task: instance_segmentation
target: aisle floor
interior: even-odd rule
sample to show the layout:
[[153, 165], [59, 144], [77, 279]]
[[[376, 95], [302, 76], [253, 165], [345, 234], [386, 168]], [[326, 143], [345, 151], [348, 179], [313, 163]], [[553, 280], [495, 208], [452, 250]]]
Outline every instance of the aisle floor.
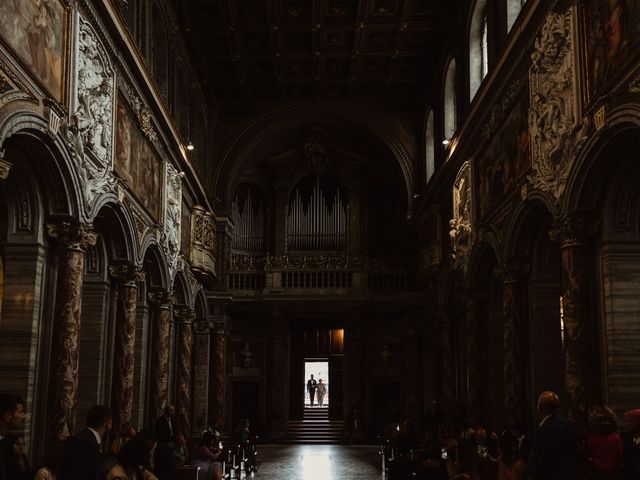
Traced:
[[259, 471], [254, 478], [262, 480], [288, 479], [295, 480], [365, 480], [382, 478], [379, 462], [378, 448], [374, 446], [309, 445], [260, 445], [258, 451], [257, 463]]

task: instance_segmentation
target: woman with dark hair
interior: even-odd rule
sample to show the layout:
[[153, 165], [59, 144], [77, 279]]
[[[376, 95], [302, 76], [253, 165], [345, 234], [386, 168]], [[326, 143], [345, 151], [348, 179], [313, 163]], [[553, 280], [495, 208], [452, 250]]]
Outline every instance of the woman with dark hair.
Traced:
[[216, 439], [215, 435], [212, 432], [206, 431], [198, 445], [192, 450], [190, 464], [195, 467], [198, 467], [205, 472], [205, 480], [220, 480], [222, 476], [222, 468], [221, 464], [218, 460], [220, 453], [218, 446], [214, 444]]
[[498, 441], [499, 457], [498, 476], [498, 480], [523, 480], [526, 475], [526, 466], [519, 452], [519, 445], [517, 437], [507, 429], [500, 437]]
[[621, 478], [621, 472], [623, 452], [623, 443], [620, 435], [616, 432], [617, 428], [617, 420], [614, 412], [609, 408], [605, 406], [596, 406], [591, 409], [589, 413], [589, 420], [591, 431], [588, 441], [588, 452], [591, 464], [596, 471], [606, 480], [616, 480]]
[[185, 431], [181, 430], [177, 430], [171, 443], [169, 444], [172, 449], [175, 460], [176, 466], [181, 466], [185, 464], [188, 458], [188, 450]]
[[119, 452], [116, 465], [112, 468], [107, 477], [107, 480], [157, 480], [156, 476], [144, 468], [144, 466], [147, 460], [148, 448], [147, 442], [141, 438], [139, 439], [134, 439], [126, 443]]

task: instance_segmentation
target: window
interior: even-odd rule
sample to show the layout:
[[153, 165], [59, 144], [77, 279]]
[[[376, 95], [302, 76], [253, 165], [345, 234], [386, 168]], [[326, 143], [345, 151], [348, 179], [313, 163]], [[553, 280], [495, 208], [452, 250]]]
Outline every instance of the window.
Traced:
[[470, 98], [472, 101], [484, 78], [488, 72], [488, 33], [487, 4], [487, 0], [477, 0], [474, 7], [469, 34], [469, 74]]
[[457, 119], [456, 106], [457, 102], [456, 97], [456, 66], [455, 59], [451, 59], [448, 65], [445, 78], [444, 87], [444, 140], [450, 140], [455, 134], [457, 127]]
[[514, 24], [519, 14], [526, 2], [526, 0], [507, 0], [507, 28], [509, 32]]
[[425, 170], [426, 182], [428, 183], [435, 170], [435, 146], [434, 123], [434, 113], [432, 109], [428, 113], [427, 119], [425, 136], [426, 140], [426, 165]]

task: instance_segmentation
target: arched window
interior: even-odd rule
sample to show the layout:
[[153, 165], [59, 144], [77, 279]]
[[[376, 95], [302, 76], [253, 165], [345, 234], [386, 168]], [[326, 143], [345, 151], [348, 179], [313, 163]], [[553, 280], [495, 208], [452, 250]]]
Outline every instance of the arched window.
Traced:
[[469, 73], [470, 99], [472, 100], [477, 92], [484, 78], [488, 72], [488, 38], [487, 5], [487, 0], [477, 0], [475, 4], [472, 16], [469, 34]]
[[509, 32], [514, 24], [519, 14], [527, 0], [506, 0], [507, 6], [507, 28]]
[[161, 95], [168, 105], [168, 90], [169, 68], [169, 54], [168, 33], [163, 13], [157, 1], [154, 1], [152, 9], [152, 28], [153, 30], [152, 35], [151, 52], [153, 72], [156, 84]]
[[135, 19], [137, 18], [136, 11], [136, 0], [119, 1], [118, 3], [120, 12], [124, 19], [126, 23], [128, 29], [132, 36], [135, 34]]
[[444, 85], [444, 99], [443, 103], [444, 107], [444, 140], [450, 140], [455, 134], [457, 127], [457, 118], [456, 79], [456, 66], [455, 59], [451, 59], [447, 67]]
[[176, 102], [175, 115], [179, 131], [183, 141], [186, 142], [193, 140], [191, 136], [190, 121], [190, 95], [188, 78], [184, 69], [181, 65], [178, 69], [176, 85]]
[[426, 124], [426, 130], [425, 134], [426, 142], [426, 166], [425, 170], [426, 182], [428, 183], [435, 170], [435, 146], [434, 123], [434, 113], [432, 108], [428, 114]]

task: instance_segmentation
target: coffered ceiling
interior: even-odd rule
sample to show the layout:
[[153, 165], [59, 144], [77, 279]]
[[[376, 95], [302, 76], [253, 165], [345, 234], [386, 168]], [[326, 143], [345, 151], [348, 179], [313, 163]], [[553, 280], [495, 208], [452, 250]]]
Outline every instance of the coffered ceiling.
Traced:
[[428, 66], [441, 26], [442, 10], [447, 2], [431, 0], [175, 0], [182, 28], [192, 51], [192, 59], [202, 78], [205, 88], [222, 111], [256, 111], [287, 100], [332, 99], [397, 106], [415, 103], [422, 91], [429, 71]]

